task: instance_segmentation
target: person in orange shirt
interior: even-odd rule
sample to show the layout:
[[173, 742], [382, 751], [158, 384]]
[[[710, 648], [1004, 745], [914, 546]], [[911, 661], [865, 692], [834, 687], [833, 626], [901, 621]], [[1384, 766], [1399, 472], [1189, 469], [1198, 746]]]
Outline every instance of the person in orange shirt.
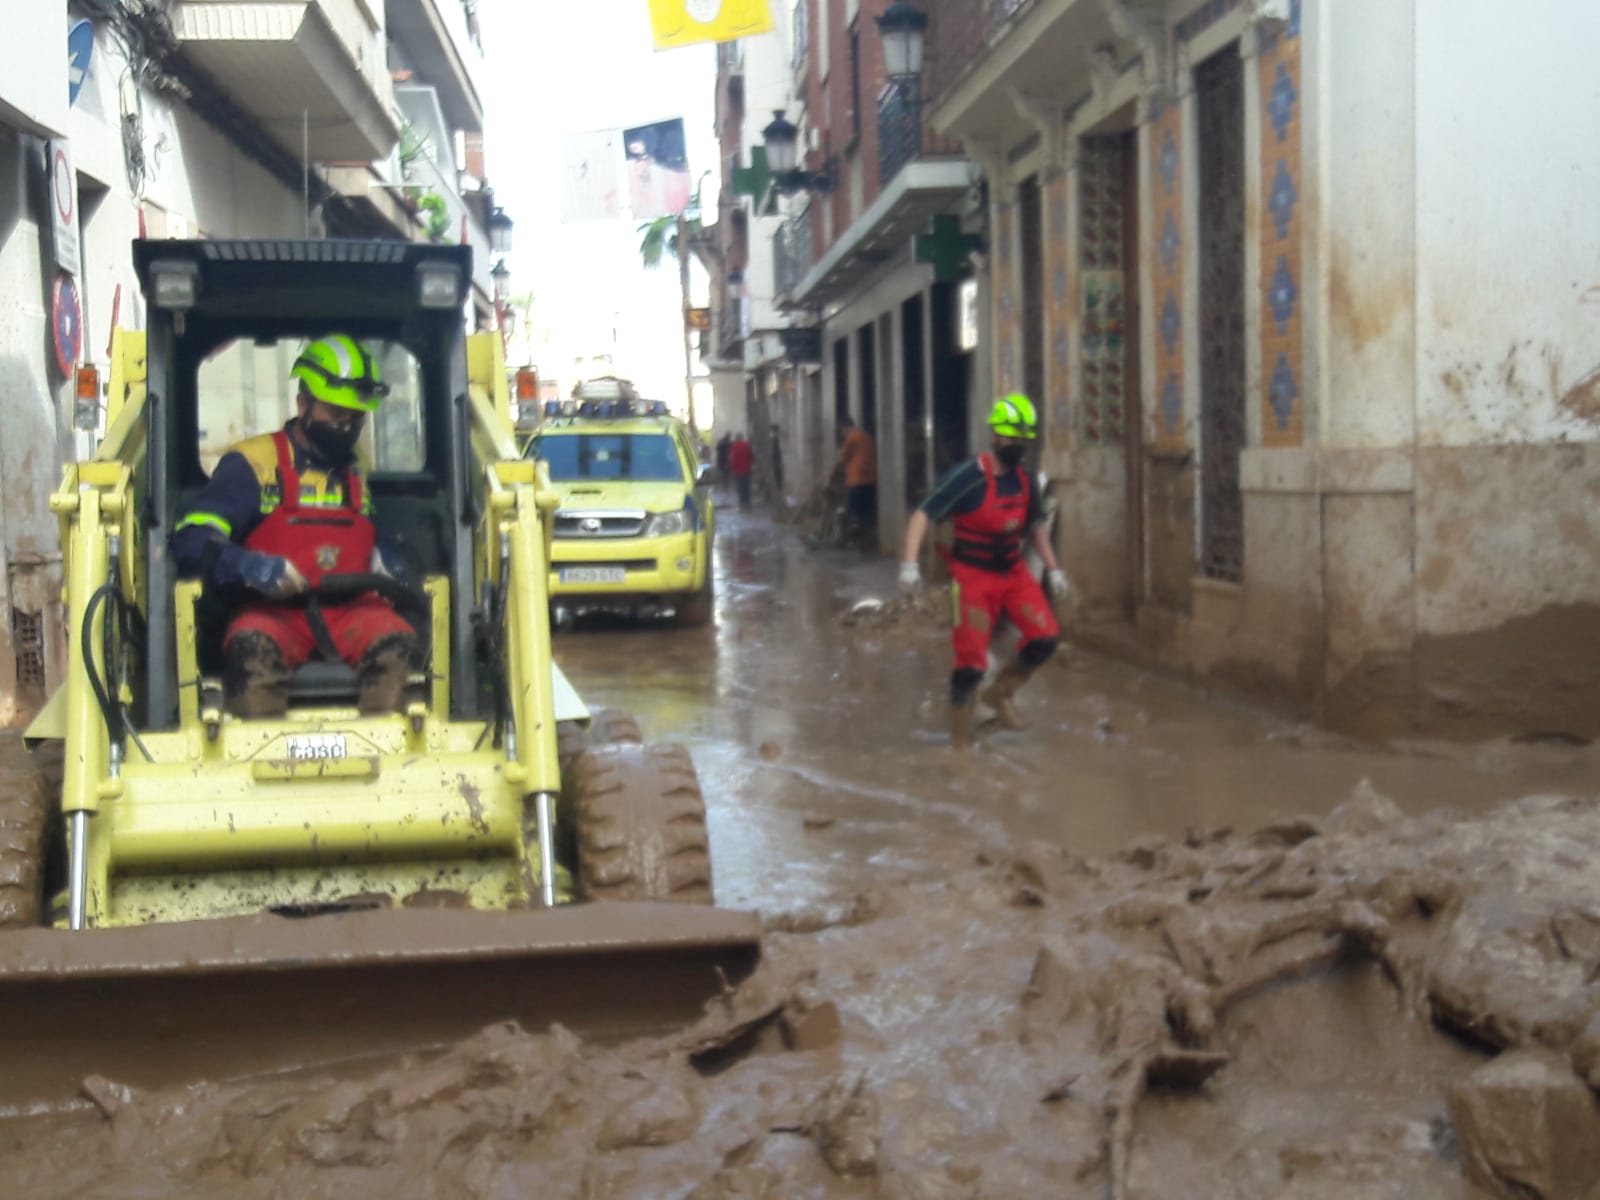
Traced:
[[837, 458], [837, 469], [842, 470], [847, 492], [847, 541], [861, 540], [870, 543], [876, 518], [877, 465], [875, 441], [872, 435], [857, 426], [851, 417], [845, 415], [839, 418], [841, 442]]

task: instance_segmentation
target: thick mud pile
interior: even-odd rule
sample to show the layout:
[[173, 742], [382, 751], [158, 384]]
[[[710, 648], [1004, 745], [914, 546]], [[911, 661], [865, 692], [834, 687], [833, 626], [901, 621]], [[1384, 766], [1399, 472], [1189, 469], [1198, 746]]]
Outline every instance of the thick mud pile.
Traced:
[[943, 874], [899, 879], [888, 865], [872, 890], [770, 915], [762, 970], [682, 1036], [615, 1047], [590, 1046], [559, 1029], [537, 1034], [496, 1027], [433, 1058], [390, 1065], [359, 1078], [306, 1074], [133, 1095], [110, 1079], [85, 1080], [83, 1110], [0, 1126], [3, 1194], [39, 1197], [570, 1197], [576, 1200], [743, 1200], [818, 1197], [960, 1200], [1032, 1197], [1505, 1197], [1584, 1200], [1600, 1182], [1600, 894], [1600, 800], [1526, 799], [1483, 819], [1407, 818], [1367, 789], [1325, 820], [1142, 842], [1105, 861], [1085, 861], [1054, 847], [1001, 848], [950, 835], [931, 847]]

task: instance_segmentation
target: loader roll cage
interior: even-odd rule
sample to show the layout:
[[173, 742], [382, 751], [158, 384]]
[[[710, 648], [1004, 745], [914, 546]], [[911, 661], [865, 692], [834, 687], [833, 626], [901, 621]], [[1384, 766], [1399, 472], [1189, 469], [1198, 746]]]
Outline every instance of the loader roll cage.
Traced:
[[463, 313], [471, 272], [471, 248], [388, 242], [312, 242], [140, 241], [134, 247], [135, 267], [149, 304], [147, 345], [146, 456], [140, 512], [146, 587], [145, 686], [135, 690], [144, 707], [134, 718], [146, 729], [177, 727], [180, 689], [193, 682], [178, 678], [174, 589], [178, 579], [165, 549], [180, 509], [207, 481], [198, 446], [206, 397], [201, 394], [200, 371], [208, 357], [231, 342], [304, 341], [334, 331], [402, 346], [418, 365], [423, 461], [420, 471], [372, 471], [369, 481], [379, 533], [401, 541], [424, 573], [448, 578], [451, 717], [486, 717], [494, 705], [494, 680], [479, 659], [480, 640], [475, 633], [474, 526], [483, 512], [484, 481], [471, 470], [471, 406], [460, 386], [467, 377]]

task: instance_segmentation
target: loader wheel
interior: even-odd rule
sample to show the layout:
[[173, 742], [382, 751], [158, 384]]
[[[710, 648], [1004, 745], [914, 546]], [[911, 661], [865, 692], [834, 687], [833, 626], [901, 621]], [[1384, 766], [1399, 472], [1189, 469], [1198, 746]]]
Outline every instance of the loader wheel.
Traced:
[[41, 924], [46, 831], [58, 803], [61, 759], [59, 742], [45, 743], [36, 762], [18, 733], [0, 734], [0, 929], [34, 927]]
[[557, 722], [558, 760], [564, 780], [577, 755], [594, 746], [617, 744], [639, 745], [644, 741], [637, 721], [630, 712], [620, 709], [597, 709], [590, 714], [590, 724], [586, 727], [575, 721]]
[[700, 904], [712, 903], [712, 880], [704, 801], [692, 761], [681, 744], [615, 745], [593, 748], [578, 756], [573, 765], [570, 787], [576, 830], [579, 893], [585, 900], [660, 901]]

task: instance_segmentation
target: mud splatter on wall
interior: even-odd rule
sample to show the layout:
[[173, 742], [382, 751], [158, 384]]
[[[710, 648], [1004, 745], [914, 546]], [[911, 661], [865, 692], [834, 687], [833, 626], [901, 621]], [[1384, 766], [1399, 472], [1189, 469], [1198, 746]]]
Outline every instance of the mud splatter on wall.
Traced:
[[1284, 29], [1265, 36], [1258, 57], [1261, 146], [1260, 174], [1264, 219], [1260, 224], [1261, 250], [1261, 336], [1260, 423], [1262, 444], [1271, 447], [1299, 447], [1304, 441], [1301, 220], [1303, 179], [1301, 157], [1302, 78], [1301, 73], [1300, 0], [1293, 0]]

